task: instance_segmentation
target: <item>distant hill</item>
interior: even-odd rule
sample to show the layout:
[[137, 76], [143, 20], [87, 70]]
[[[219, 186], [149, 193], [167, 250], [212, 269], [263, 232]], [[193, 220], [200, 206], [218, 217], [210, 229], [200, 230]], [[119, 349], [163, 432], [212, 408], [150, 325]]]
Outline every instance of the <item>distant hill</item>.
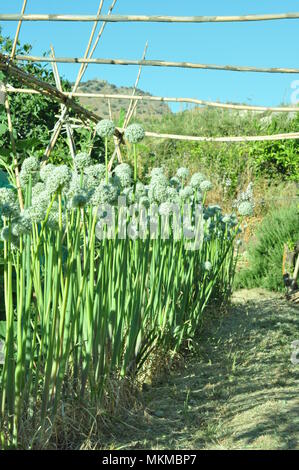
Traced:
[[[132, 94], [134, 88], [124, 87], [119, 87], [104, 80], [94, 79], [81, 83], [78, 91], [89, 93], [118, 94]], [[140, 118], [152, 116], [161, 116], [172, 112], [166, 103], [161, 102], [147, 101], [139, 101], [137, 107], [137, 116]], [[80, 100], [81, 104], [86, 106], [100, 115], [105, 118], [109, 117], [109, 112], [107, 99], [95, 98], [88, 98], [82, 97]], [[127, 110], [130, 101], [121, 99], [110, 99], [112, 115], [117, 118], [121, 109], [122, 108]], [[136, 90], [136, 95], [150, 95], [150, 94], [139, 89]]]

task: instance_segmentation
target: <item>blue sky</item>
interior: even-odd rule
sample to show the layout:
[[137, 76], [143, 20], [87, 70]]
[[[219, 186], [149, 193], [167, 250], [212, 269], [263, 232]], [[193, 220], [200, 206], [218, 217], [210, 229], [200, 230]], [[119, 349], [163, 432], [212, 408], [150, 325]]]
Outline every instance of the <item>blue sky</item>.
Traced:
[[[221, 64], [246, 65], [272, 67], [298, 67], [299, 47], [298, 35], [299, 27], [299, 20], [242, 23], [194, 24], [109, 23], [93, 57], [140, 59], [147, 39], [149, 43], [147, 58], [153, 59]], [[139, 87], [155, 95], [195, 97], [202, 99], [241, 102], [264, 105], [277, 105], [283, 103], [290, 103], [292, 90], [291, 85], [294, 80], [299, 80], [299, 75], [248, 73], [145, 67], [142, 72]], [[227, 15], [293, 12], [299, 10], [299, 2], [294, 0], [241, 0], [212, 0], [208, 1], [194, 0], [185, 1], [179, 0], [118, 0], [114, 12], [120, 14], [211, 15]], [[92, 23], [53, 23], [39, 22], [35, 23], [23, 22], [20, 37], [21, 42], [30, 42], [33, 46], [33, 55], [41, 55], [52, 43], [57, 56], [83, 56], [87, 43]], [[28, 0], [27, 13], [95, 14], [98, 8], [99, 0]], [[133, 66], [115, 66], [89, 65], [83, 80], [98, 78], [105, 79], [117, 85], [133, 86], [138, 68]], [[0, 0], [0, 13], [20, 13], [23, 0]], [[71, 64], [59, 64], [60, 74], [73, 81], [80, 66]], [[15, 36], [16, 23], [9, 22], [0, 22], [4, 34]], [[106, 13], [112, 0], [105, 0], [103, 13]]]

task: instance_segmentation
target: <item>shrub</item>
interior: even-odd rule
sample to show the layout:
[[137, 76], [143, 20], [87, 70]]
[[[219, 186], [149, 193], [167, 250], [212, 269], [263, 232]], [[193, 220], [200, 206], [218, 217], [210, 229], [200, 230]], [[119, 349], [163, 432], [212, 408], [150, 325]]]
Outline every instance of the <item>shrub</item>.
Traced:
[[248, 255], [249, 267], [240, 270], [237, 275], [236, 282], [236, 287], [244, 287], [248, 288], [257, 287], [262, 287], [281, 292], [284, 288], [282, 273], [282, 265], [283, 247], [284, 243], [293, 243], [299, 239], [299, 227], [298, 206], [294, 203], [293, 205], [273, 210], [265, 217], [260, 225], [257, 229], [256, 236], [249, 245], [248, 250]]

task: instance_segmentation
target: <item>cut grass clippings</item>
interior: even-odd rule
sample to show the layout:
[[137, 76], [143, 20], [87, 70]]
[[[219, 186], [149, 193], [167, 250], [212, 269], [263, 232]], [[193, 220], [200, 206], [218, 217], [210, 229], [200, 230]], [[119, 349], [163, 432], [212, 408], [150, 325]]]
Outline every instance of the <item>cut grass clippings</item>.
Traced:
[[186, 365], [155, 385], [146, 387], [143, 394], [143, 405], [136, 411], [130, 411], [122, 418], [123, 424], [119, 423], [113, 427], [110, 438], [101, 444], [102, 448], [111, 449], [299, 449], [299, 366], [291, 363], [292, 341], [299, 339], [299, 308], [285, 301], [281, 295], [259, 289], [238, 291], [234, 296], [230, 311], [220, 318], [218, 314], [211, 312], [211, 317], [194, 346], [194, 354], [188, 359]]

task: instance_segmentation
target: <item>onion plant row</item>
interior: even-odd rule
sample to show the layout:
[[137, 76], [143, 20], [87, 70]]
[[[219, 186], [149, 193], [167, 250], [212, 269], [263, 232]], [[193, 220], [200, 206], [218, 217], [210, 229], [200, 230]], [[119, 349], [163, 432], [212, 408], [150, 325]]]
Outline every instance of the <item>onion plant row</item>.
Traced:
[[[230, 294], [235, 266], [235, 239], [240, 230], [240, 222], [235, 214], [223, 215], [220, 206], [205, 206], [206, 192], [212, 189], [210, 182], [199, 172], [191, 176], [186, 168], [179, 169], [177, 175], [169, 179], [161, 168], [153, 169], [147, 185], [137, 180], [137, 144], [143, 137], [141, 126], [133, 125], [126, 130], [126, 138], [133, 146], [133, 168], [124, 162], [108, 172], [107, 151], [105, 164], [93, 164], [87, 154], [77, 154], [72, 168], [65, 166], [41, 165], [35, 157], [29, 157], [23, 163], [20, 178], [26, 208], [20, 211], [12, 172], [10, 188], [0, 189], [0, 205], [3, 223], [2, 236], [4, 263], [3, 291], [6, 317], [1, 323], [3, 357], [0, 366], [0, 434], [2, 447], [19, 446], [24, 423], [30, 422], [33, 446], [35, 436], [45, 434], [49, 422], [53, 422], [65, 395], [81, 400], [87, 399], [100, 406], [107, 392], [107, 382], [111, 377], [120, 381], [136, 375], [142, 369], [153, 350], [160, 346], [174, 350], [193, 337], [201, 321], [205, 307], [211, 299], [223, 299]], [[96, 130], [107, 142], [113, 131], [113, 122], [103, 120]], [[249, 199], [244, 198], [239, 203], [240, 215], [249, 215], [251, 208]], [[173, 210], [174, 204], [182, 223], [177, 228]], [[191, 231], [195, 238], [186, 236]]]

